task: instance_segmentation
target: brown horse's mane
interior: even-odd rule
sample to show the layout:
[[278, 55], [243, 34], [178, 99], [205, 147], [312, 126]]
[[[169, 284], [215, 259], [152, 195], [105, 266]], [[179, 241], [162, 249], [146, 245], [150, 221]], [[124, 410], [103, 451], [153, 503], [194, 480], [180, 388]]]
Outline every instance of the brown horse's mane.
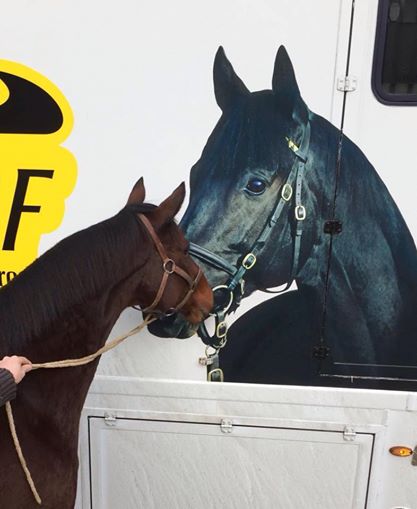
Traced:
[[71, 235], [58, 243], [30, 265], [8, 284], [0, 290], [0, 356], [17, 353], [24, 354], [25, 347], [30, 339], [41, 337], [56, 320], [64, 319], [74, 306], [80, 306], [101, 293], [113, 283], [125, 277], [128, 270], [132, 271], [144, 263], [143, 246], [146, 236], [135, 217], [135, 213], [146, 213], [153, 209], [154, 205], [143, 204], [126, 207], [113, 217]]

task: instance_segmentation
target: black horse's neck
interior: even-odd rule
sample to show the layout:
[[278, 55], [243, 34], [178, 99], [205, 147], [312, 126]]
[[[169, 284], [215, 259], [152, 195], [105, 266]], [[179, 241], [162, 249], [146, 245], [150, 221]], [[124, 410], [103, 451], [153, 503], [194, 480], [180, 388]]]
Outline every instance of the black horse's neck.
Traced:
[[314, 289], [318, 302], [324, 303], [326, 275], [329, 269], [329, 282], [327, 292], [327, 335], [334, 339], [337, 335], [337, 344], [342, 348], [347, 345], [358, 352], [363, 352], [362, 358], [378, 360], [378, 350], [389, 352], [400, 348], [407, 335], [415, 335], [417, 316], [412, 308], [417, 298], [417, 254], [414, 242], [402, 216], [385, 186], [372, 166], [361, 151], [347, 137], [343, 137], [336, 199], [335, 216], [343, 225], [342, 234], [334, 235], [330, 252], [330, 236], [323, 233], [323, 225], [327, 219], [331, 219], [336, 181], [338, 133], [336, 129], [323, 119], [315, 116], [312, 126], [312, 141], [305, 189], [308, 211], [312, 219], [309, 223], [310, 233], [303, 241], [303, 265], [299, 271], [297, 281], [300, 289], [306, 286]]
[[[112, 218], [75, 234], [65, 239], [38, 259], [9, 284], [0, 291], [0, 321], [2, 325], [2, 335], [0, 343], [0, 354], [20, 353], [33, 356], [32, 361], [41, 360], [47, 352], [56, 351], [69, 354], [76, 350], [80, 355], [92, 345], [85, 344], [85, 340], [92, 327], [101, 322], [106, 330], [111, 326], [127, 303], [113, 299], [113, 290], [125, 280], [129, 274], [140, 267], [144, 254], [143, 244], [144, 239], [134, 215], [125, 210]], [[64, 331], [64, 340], [59, 344], [55, 341], [48, 341], [58, 331]], [[85, 334], [79, 335], [83, 328], [87, 329]]]

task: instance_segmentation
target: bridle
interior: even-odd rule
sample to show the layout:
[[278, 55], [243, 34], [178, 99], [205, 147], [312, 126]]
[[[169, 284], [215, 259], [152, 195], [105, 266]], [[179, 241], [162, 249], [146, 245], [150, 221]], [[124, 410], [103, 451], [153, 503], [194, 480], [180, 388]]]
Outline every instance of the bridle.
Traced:
[[[163, 273], [160, 285], [156, 295], [152, 303], [145, 308], [139, 309], [144, 313], [149, 313], [163, 317], [167, 317], [175, 314], [185, 305], [195, 290], [202, 276], [202, 272], [199, 267], [198, 272], [194, 279], [189, 274], [179, 267], [177, 265], [174, 260], [168, 257], [163, 245], [148, 218], [143, 214], [138, 214], [137, 217], [138, 221], [142, 223], [150, 236], [157, 250], [162, 261], [162, 265]], [[188, 291], [177, 305], [165, 311], [159, 310], [157, 307], [165, 291], [169, 277], [174, 274], [176, 274], [180, 277], [185, 280], [188, 285]]]
[[[215, 303], [213, 314], [215, 318], [215, 332], [211, 337], [204, 323], [199, 326], [198, 333], [203, 342], [207, 345], [205, 357], [200, 358], [200, 363], [207, 366], [208, 376], [208, 381], [222, 381], [223, 373], [219, 367], [218, 352], [225, 346], [227, 339], [227, 324], [225, 320], [228, 312], [235, 310], [239, 306], [244, 294], [244, 285], [246, 273], [254, 267], [284, 209], [294, 196], [294, 218], [295, 222], [291, 269], [289, 278], [284, 288], [277, 291], [261, 290], [270, 293], [280, 293], [285, 291], [290, 287], [296, 276], [299, 263], [301, 247], [301, 239], [303, 231], [303, 223], [306, 218], [306, 209], [302, 202], [302, 191], [305, 168], [310, 143], [311, 127], [309, 121], [305, 127], [301, 142], [298, 147], [291, 139], [286, 138], [289, 148], [296, 156], [295, 160], [285, 182], [282, 186], [274, 207], [265, 225], [247, 253], [242, 255], [240, 264], [232, 264], [220, 256], [194, 243], [190, 243], [189, 253], [209, 265], [226, 273], [229, 277], [226, 283], [213, 288], [214, 299]], [[211, 346], [213, 353], [208, 353]]]

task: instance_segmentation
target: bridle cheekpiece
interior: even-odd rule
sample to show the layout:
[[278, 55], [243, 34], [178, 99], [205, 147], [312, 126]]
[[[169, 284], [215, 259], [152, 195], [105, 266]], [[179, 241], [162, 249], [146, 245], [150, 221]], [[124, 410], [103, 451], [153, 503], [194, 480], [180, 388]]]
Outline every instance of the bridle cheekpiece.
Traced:
[[[295, 160], [285, 182], [282, 186], [276, 203], [264, 227], [239, 265], [234, 265], [213, 252], [194, 243], [190, 243], [190, 254], [214, 268], [221, 270], [230, 276], [226, 284], [213, 288], [215, 304], [213, 315], [215, 316], [215, 330], [214, 335], [210, 336], [204, 323], [199, 326], [198, 333], [203, 342], [207, 345], [205, 357], [200, 358], [200, 363], [207, 366], [208, 376], [208, 381], [222, 381], [223, 373], [219, 367], [218, 352], [225, 346], [227, 339], [227, 325], [225, 319], [228, 312], [237, 309], [244, 294], [245, 274], [253, 268], [282, 213], [286, 205], [294, 199], [294, 219], [295, 223], [292, 262], [290, 276], [284, 288], [277, 291], [262, 289], [268, 293], [280, 293], [288, 290], [296, 276], [298, 268], [301, 248], [301, 239], [303, 231], [303, 223], [307, 216], [306, 209], [302, 202], [302, 193], [305, 167], [310, 143], [311, 127], [309, 121], [305, 127], [302, 139], [299, 146], [287, 136], [286, 140], [289, 148], [296, 156]], [[223, 302], [216, 305], [216, 296], [218, 300], [221, 293], [223, 293]], [[211, 346], [213, 353], [208, 353]]]
[[[168, 257], [164, 247], [148, 218], [143, 214], [138, 214], [137, 219], [144, 225], [156, 248], [162, 261], [163, 274], [159, 288], [155, 297], [151, 304], [145, 308], [140, 310], [144, 313], [148, 313], [161, 316], [166, 317], [176, 314], [187, 302], [196, 288], [202, 276], [202, 272], [199, 267], [197, 275], [193, 278], [176, 264], [174, 260]], [[185, 280], [188, 285], [188, 291], [177, 305], [165, 311], [159, 310], [157, 308], [165, 291], [169, 277], [174, 274], [176, 274], [180, 277]]]

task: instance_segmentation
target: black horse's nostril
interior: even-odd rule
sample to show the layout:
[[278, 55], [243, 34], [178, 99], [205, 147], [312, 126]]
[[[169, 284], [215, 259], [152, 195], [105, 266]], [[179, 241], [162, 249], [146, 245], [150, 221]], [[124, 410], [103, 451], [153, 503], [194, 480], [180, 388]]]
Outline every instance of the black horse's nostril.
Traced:
[[233, 293], [226, 285], [222, 285], [213, 289], [213, 297], [214, 303], [213, 308], [213, 312], [225, 311], [229, 308], [232, 303], [233, 299]]

